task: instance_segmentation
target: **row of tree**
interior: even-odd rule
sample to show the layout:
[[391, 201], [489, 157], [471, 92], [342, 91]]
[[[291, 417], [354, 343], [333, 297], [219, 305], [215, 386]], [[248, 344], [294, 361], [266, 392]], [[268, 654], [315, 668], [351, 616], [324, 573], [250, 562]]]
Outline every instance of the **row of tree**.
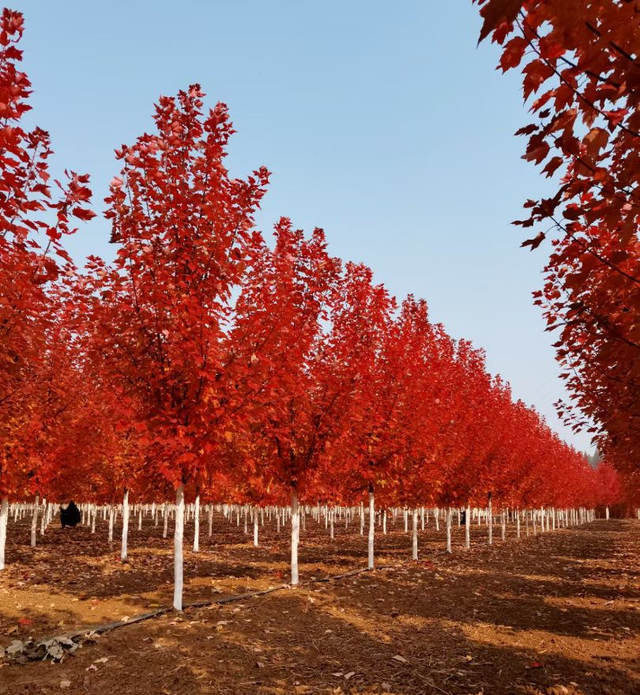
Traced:
[[0, 30], [0, 292], [0, 547], [6, 528], [8, 498], [75, 496], [85, 501], [160, 501], [175, 493], [176, 607], [181, 605], [184, 494], [194, 499], [292, 507], [292, 567], [297, 568], [298, 503], [356, 504], [365, 499], [373, 513], [375, 497], [382, 506], [484, 506], [490, 497], [499, 507], [574, 508], [610, 504], [618, 482], [607, 463], [596, 473], [583, 456], [560, 440], [533, 409], [513, 399], [508, 385], [487, 372], [483, 353], [429, 321], [426, 303], [410, 296], [398, 303], [364, 265], [342, 262], [329, 254], [321, 229], [306, 235], [281, 218], [270, 243], [254, 228], [254, 215], [266, 190], [269, 174], [263, 167], [244, 180], [231, 177], [224, 163], [232, 127], [224, 104], [205, 112], [199, 86], [159, 100], [155, 114], [156, 131], [115, 152], [122, 169], [112, 180], [106, 202], [116, 253], [112, 264], [91, 255], [84, 270], [77, 270], [63, 245], [64, 237], [74, 231], [72, 219], [91, 220], [88, 176], [69, 173], [67, 182], [50, 185], [48, 163], [51, 150], [46, 132], [21, 126], [31, 85], [19, 67], [22, 15], [5, 9]]

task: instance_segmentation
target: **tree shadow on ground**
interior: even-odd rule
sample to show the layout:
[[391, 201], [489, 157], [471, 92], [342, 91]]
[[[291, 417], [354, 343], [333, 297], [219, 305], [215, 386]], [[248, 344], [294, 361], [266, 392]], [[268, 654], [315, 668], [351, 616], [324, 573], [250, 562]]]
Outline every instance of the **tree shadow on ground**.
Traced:
[[[381, 692], [382, 682], [396, 689], [388, 692], [505, 693], [633, 693], [639, 686], [633, 679], [633, 648], [640, 633], [640, 614], [632, 606], [639, 593], [633, 583], [637, 570], [637, 524], [613, 521], [516, 540], [512, 536], [489, 547], [482, 527], [471, 551], [442, 555], [443, 533], [430, 528], [420, 535], [420, 551], [433, 559], [397, 564], [410, 553], [410, 535], [398, 529], [377, 538], [379, 560], [395, 565], [390, 569], [249, 601], [252, 617], [244, 606], [195, 611], [124, 629], [100, 639], [121, 676], [136, 665], [119, 652], [124, 648], [147, 660], [145, 682], [170, 683], [168, 692], [310, 692]], [[86, 602], [93, 597], [124, 599], [131, 607], [147, 608], [149, 599], [139, 594], [149, 590], [170, 601], [172, 573], [170, 539], [162, 539], [162, 527], [149, 527], [131, 539], [131, 564], [124, 566], [115, 558], [119, 546], [85, 532], [70, 536], [52, 532], [37, 551], [14, 542], [8, 588], [19, 596], [24, 573], [33, 574], [35, 586], [51, 587]], [[276, 585], [288, 576], [287, 530], [261, 529], [261, 547], [253, 548], [242, 527], [218, 523], [214, 539], [203, 536], [201, 554], [186, 552], [187, 600], [215, 599], [218, 594]], [[324, 529], [308, 523], [302, 555], [301, 577], [320, 576], [364, 565], [364, 542], [356, 527], [330, 542]], [[262, 653], [296, 655], [296, 663], [274, 661], [258, 666]], [[25, 614], [44, 628], [47, 605], [39, 612]], [[96, 694], [106, 692], [92, 670], [88, 676]], [[454, 540], [459, 546], [464, 530], [454, 529]], [[621, 566], [628, 578], [620, 589]], [[166, 638], [168, 646], [153, 646]], [[218, 630], [217, 620], [229, 621]], [[189, 625], [202, 627], [190, 633]]]
[[[392, 693], [396, 695], [484, 693], [493, 695], [536, 694], [628, 695], [637, 691], [631, 656], [598, 663], [588, 654], [575, 649], [571, 657], [560, 648], [542, 654], [535, 633], [528, 641], [522, 637], [517, 644], [508, 634], [500, 639], [471, 621], [465, 625], [449, 619], [416, 619], [415, 612], [401, 612], [395, 617], [333, 596], [330, 587], [289, 591], [221, 608], [191, 610], [180, 616], [174, 614], [119, 630], [78, 651], [76, 656], [54, 669], [41, 663], [5, 668], [0, 693], [59, 693], [61, 680], [70, 680], [74, 691], [99, 695], [124, 692], [134, 695], [153, 693], [194, 694], [354, 693]], [[395, 585], [391, 576], [386, 580], [376, 576], [377, 590], [367, 589], [375, 597]], [[358, 583], [354, 578], [341, 584], [346, 595]], [[426, 596], [424, 601], [431, 603], [438, 599]]]

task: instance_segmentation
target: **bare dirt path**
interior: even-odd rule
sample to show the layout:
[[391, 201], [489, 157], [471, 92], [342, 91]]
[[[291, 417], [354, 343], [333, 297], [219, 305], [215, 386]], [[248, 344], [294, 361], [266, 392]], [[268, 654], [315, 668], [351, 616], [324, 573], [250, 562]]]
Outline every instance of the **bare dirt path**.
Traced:
[[[380, 541], [380, 559], [393, 567], [329, 583], [314, 584], [220, 607], [194, 609], [123, 628], [82, 647], [60, 665], [44, 662], [0, 667], [0, 694], [87, 693], [94, 695], [171, 695], [217, 693], [327, 693], [383, 693], [410, 695], [421, 693], [620, 695], [640, 694], [640, 522], [611, 520], [523, 539], [510, 538], [491, 547], [481, 544], [485, 531], [475, 528], [475, 548], [448, 556], [433, 554], [442, 548], [442, 531], [421, 533], [421, 547], [432, 559], [406, 563], [411, 541], [399, 526]], [[0, 580], [0, 632], [3, 643], [32, 634], [36, 637], [132, 615], [166, 601], [170, 587], [169, 544], [154, 527], [134, 541], [131, 565], [119, 565], [109, 544], [80, 530], [74, 537], [52, 528], [35, 554], [17, 532], [10, 551], [11, 568]], [[187, 572], [192, 577], [186, 597], [193, 600], [280, 583], [286, 574], [286, 535], [277, 537], [265, 527], [264, 546], [255, 550], [237, 528], [228, 525], [199, 556], [188, 555]], [[364, 561], [364, 542], [356, 529], [341, 530], [332, 544], [322, 528], [307, 530], [301, 576], [319, 576], [356, 567]]]

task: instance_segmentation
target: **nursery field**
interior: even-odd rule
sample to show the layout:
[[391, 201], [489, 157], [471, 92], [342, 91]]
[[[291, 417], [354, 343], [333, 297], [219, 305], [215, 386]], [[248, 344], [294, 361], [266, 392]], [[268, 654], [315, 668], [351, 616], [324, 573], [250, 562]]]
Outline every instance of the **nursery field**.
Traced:
[[[494, 537], [494, 545], [486, 545], [487, 527], [472, 525], [472, 550], [464, 551], [464, 527], [454, 526], [452, 555], [444, 553], [444, 530], [436, 531], [432, 522], [419, 534], [420, 560], [411, 562], [411, 538], [399, 517], [386, 535], [376, 533], [376, 569], [328, 581], [314, 581], [366, 567], [366, 540], [355, 526], [336, 525], [333, 541], [324, 526], [308, 519], [300, 547], [300, 587], [288, 588], [288, 528], [261, 527], [260, 548], [253, 547], [251, 533], [215, 514], [213, 537], [201, 536], [200, 553], [185, 552], [185, 604], [211, 600], [211, 605], [187, 608], [91, 637], [60, 663], [38, 661], [0, 666], [0, 693], [182, 694], [191, 693], [392, 693], [396, 694], [443, 693], [550, 695], [628, 694], [640, 691], [640, 522], [614, 519], [515, 539], [515, 528], [508, 527], [506, 542]], [[128, 563], [120, 562], [117, 542], [109, 544], [104, 521], [92, 535], [87, 527], [63, 530], [51, 524], [35, 549], [30, 547], [28, 518], [9, 527], [6, 570], [0, 578], [0, 646], [62, 634], [147, 613], [172, 604], [172, 541], [162, 538], [162, 526], [146, 522], [141, 531], [131, 530]], [[216, 605], [227, 597], [282, 585], [286, 588], [264, 595]]]

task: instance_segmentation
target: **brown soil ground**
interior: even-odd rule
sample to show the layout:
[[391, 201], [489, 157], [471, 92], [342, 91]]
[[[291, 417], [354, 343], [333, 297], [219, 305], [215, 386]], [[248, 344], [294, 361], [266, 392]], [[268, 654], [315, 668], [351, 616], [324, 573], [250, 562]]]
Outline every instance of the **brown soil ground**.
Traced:
[[[377, 562], [387, 568], [329, 582], [308, 584], [236, 603], [187, 610], [121, 628], [84, 645], [60, 664], [41, 662], [0, 666], [0, 694], [86, 693], [91, 695], [282, 694], [366, 694], [575, 695], [640, 693], [640, 522], [614, 520], [515, 540], [511, 527], [506, 541], [486, 546], [486, 528], [473, 527], [472, 550], [462, 551], [463, 529], [455, 529], [453, 555], [443, 555], [444, 531], [436, 532], [431, 521], [420, 537], [421, 561], [409, 562], [411, 541], [400, 519], [387, 536], [377, 535]], [[108, 544], [104, 521], [92, 537], [88, 529], [64, 530], [51, 526], [35, 550], [29, 547], [27, 519], [9, 526], [8, 568], [0, 578], [0, 646], [32, 636], [36, 639], [139, 614], [171, 601], [171, 541], [146, 519], [141, 533], [132, 521], [129, 564], [118, 561], [119, 543]], [[216, 515], [214, 538], [202, 537], [200, 554], [185, 553], [186, 603], [280, 584], [287, 579], [288, 529], [261, 528], [261, 548], [254, 548], [242, 529]], [[301, 579], [320, 578], [362, 566], [366, 558], [366, 538], [360, 537], [358, 525], [337, 528], [335, 541], [308, 516], [301, 546]]]

